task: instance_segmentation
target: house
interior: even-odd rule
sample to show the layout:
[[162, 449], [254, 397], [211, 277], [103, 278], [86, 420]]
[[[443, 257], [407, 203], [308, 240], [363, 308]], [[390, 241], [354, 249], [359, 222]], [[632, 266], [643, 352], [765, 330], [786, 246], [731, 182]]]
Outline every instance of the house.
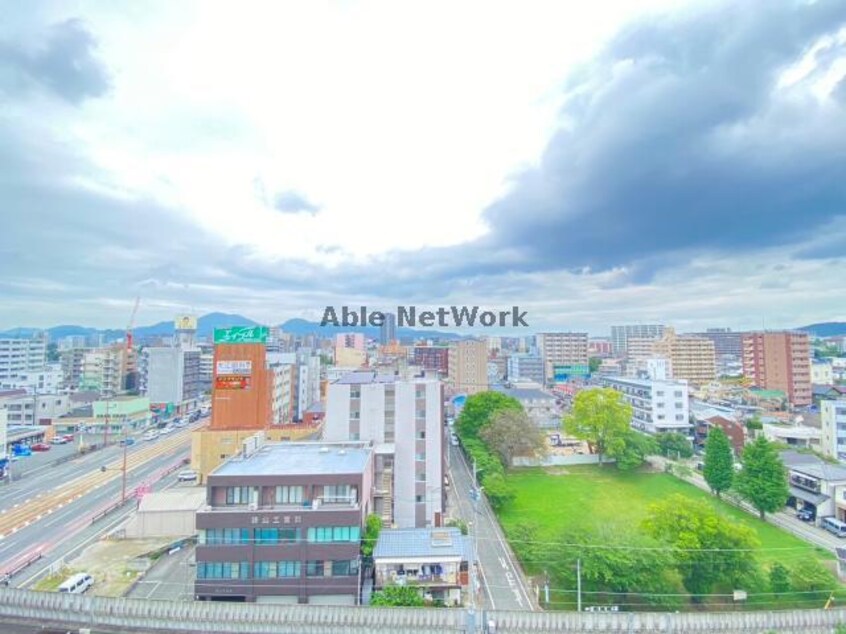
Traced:
[[429, 528], [387, 529], [381, 531], [373, 552], [374, 572], [374, 591], [393, 586], [409, 586], [417, 588], [425, 600], [440, 601], [449, 606], [461, 605], [470, 592], [470, 570], [475, 561], [472, 541], [457, 528]]
[[513, 387], [509, 388], [494, 385], [493, 390], [500, 392], [517, 400], [522, 406], [528, 417], [541, 429], [559, 429], [561, 425], [562, 410], [558, 403], [559, 398], [538, 388]]
[[817, 521], [821, 518], [833, 516], [842, 521], [846, 521], [846, 467], [827, 463], [813, 454], [804, 454], [792, 451], [781, 452], [782, 460], [788, 472], [789, 496], [787, 506], [798, 509], [811, 507], [815, 510]]
[[772, 442], [778, 442], [786, 444], [792, 447], [808, 448], [816, 450], [821, 450], [821, 432], [820, 428], [807, 426], [799, 424], [785, 424], [774, 422], [765, 422], [763, 425], [763, 434], [766, 439]]

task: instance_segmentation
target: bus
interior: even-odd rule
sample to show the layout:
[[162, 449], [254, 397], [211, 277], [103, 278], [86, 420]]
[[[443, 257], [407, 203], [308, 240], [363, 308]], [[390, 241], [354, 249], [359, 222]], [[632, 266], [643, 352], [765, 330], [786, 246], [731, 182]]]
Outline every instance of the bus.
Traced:
[[822, 519], [821, 523], [821, 527], [840, 538], [846, 537], [846, 523], [839, 520], [834, 517], [827, 517]]

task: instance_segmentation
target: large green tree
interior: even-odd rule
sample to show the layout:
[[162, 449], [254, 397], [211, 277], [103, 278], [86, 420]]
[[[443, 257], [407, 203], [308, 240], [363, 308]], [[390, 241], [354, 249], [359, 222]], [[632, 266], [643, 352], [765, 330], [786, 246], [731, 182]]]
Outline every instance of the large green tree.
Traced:
[[588, 442], [598, 456], [601, 464], [603, 459], [609, 452], [609, 447], [613, 446], [616, 451], [621, 451], [619, 443], [624, 440], [630, 428], [632, 409], [630, 405], [624, 402], [620, 393], [610, 388], [587, 389], [578, 393], [574, 400], [571, 414], [565, 417], [564, 422], [565, 432], [571, 436]]
[[744, 449], [742, 460], [743, 467], [736, 479], [736, 488], [740, 495], [754, 506], [758, 511], [761, 519], [765, 518], [765, 513], [774, 512], [782, 508], [785, 504], [789, 495], [786, 470], [775, 446], [762, 436]]
[[653, 437], [639, 432], [629, 428], [621, 435], [610, 442], [607, 450], [608, 456], [615, 459], [618, 469], [625, 471], [634, 469], [641, 466], [649, 455], [656, 455], [659, 451], [658, 444]]
[[523, 410], [517, 410], [510, 408], [494, 411], [487, 424], [481, 427], [479, 435], [489, 448], [499, 456], [506, 469], [512, 467], [512, 459], [516, 456], [540, 457], [546, 454], [548, 450], [545, 435]]
[[409, 586], [388, 586], [382, 590], [372, 594], [370, 601], [370, 606], [410, 607], [421, 607], [425, 605], [425, 602], [417, 589]]
[[643, 525], [648, 534], [671, 547], [679, 574], [685, 587], [691, 593], [693, 602], [702, 602], [717, 584], [735, 588], [760, 576], [753, 551], [759, 544], [754, 532], [748, 527], [730, 521], [717, 513], [710, 504], [675, 494], [663, 501], [650, 506], [648, 516]]
[[660, 433], [656, 437], [660, 450], [660, 454], [669, 458], [690, 458], [693, 454], [693, 448], [691, 442], [685, 435], [674, 432]]
[[713, 492], [720, 498], [722, 492], [728, 490], [732, 485], [734, 477], [734, 469], [732, 448], [727, 436], [721, 428], [715, 426], [710, 429], [706, 442], [703, 474], [706, 481]]
[[463, 439], [478, 437], [481, 428], [489, 423], [494, 413], [504, 410], [522, 411], [522, 407], [519, 401], [502, 393], [493, 391], [486, 391], [469, 396], [466, 401], [456, 422], [456, 426], [459, 434]]

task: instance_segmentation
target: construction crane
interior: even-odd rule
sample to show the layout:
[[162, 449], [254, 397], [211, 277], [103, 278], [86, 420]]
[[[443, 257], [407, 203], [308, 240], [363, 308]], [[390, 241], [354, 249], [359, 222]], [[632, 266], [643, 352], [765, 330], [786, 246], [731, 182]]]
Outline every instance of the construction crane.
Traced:
[[132, 331], [140, 302], [140, 295], [136, 297], [134, 304], [126, 330], [125, 340], [127, 352], [131, 350], [133, 345], [133, 338]]

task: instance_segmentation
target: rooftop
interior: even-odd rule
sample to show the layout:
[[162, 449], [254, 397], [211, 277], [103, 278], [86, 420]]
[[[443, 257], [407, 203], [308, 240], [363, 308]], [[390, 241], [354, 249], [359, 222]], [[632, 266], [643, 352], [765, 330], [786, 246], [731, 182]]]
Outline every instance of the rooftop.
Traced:
[[472, 557], [472, 545], [469, 537], [462, 535], [458, 528], [430, 528], [385, 529], [380, 532], [373, 554], [374, 559], [385, 559], [457, 557], [470, 561]]
[[497, 391], [519, 400], [547, 400], [554, 401], [556, 397], [539, 389], [523, 388], [508, 388], [497, 385], [493, 389]]
[[808, 475], [812, 477], [828, 481], [841, 481], [846, 480], [846, 468], [838, 465], [828, 463], [813, 454], [806, 454], [793, 451], [785, 451], [780, 453], [783, 462], [788, 469]]
[[206, 504], [206, 490], [202, 487], [178, 487], [171, 489], [148, 493], [140, 500], [139, 512], [184, 511], [196, 511]]
[[393, 383], [399, 381], [412, 381], [416, 383], [423, 382], [435, 382], [436, 379], [419, 376], [408, 378], [394, 374], [385, 374], [370, 370], [364, 370], [362, 371], [354, 371], [344, 375], [337, 379], [334, 383], [341, 384], [359, 385], [368, 384], [384, 384]]
[[687, 385], [687, 382], [683, 380], [662, 380], [640, 379], [631, 377], [619, 376], [605, 376], [603, 380], [646, 388], [650, 388], [654, 385], [672, 385], [676, 386]]
[[280, 442], [282, 443], [268, 443], [247, 457], [234, 456], [211, 473], [211, 477], [223, 476], [300, 475], [342, 474], [363, 473], [370, 459], [371, 449], [367, 443]]

